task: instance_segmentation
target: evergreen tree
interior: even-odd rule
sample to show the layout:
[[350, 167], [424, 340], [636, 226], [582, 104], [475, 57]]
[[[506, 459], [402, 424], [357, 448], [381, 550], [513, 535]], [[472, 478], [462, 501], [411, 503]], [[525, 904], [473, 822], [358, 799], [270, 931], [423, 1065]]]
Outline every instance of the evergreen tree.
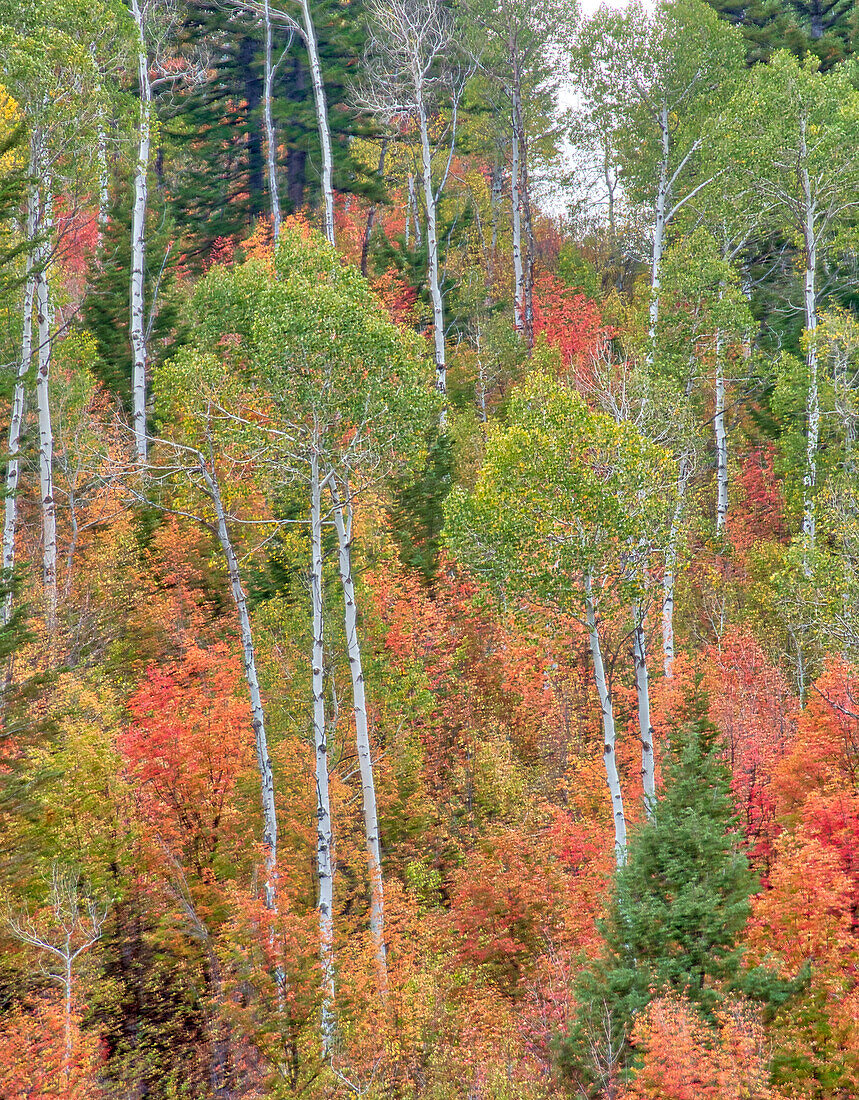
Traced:
[[826, 69], [854, 53], [859, 25], [854, 0], [706, 0], [720, 16], [739, 28], [747, 42], [747, 60], [749, 64], [768, 60], [777, 49], [787, 48], [801, 58], [809, 53], [819, 58], [822, 69]]
[[577, 997], [580, 1009], [575, 1025], [561, 1043], [561, 1060], [589, 1087], [599, 1090], [631, 1063], [629, 1037], [633, 1021], [654, 997], [672, 992], [689, 998], [709, 1021], [724, 999], [742, 992], [771, 1003], [783, 1000], [791, 991], [765, 968], [743, 970], [740, 938], [750, 912], [749, 898], [757, 886], [743, 851], [730, 791], [730, 773], [724, 761], [716, 730], [706, 717], [706, 699], [698, 688], [688, 702], [688, 721], [674, 736], [663, 788], [652, 816], [632, 837], [625, 866], [618, 867], [612, 900], [601, 928], [605, 945], [602, 959], [580, 975]]
[[[203, 47], [209, 54], [211, 77], [202, 88], [189, 89], [177, 97], [174, 114], [163, 130], [170, 145], [171, 190], [175, 220], [190, 239], [185, 255], [190, 263], [205, 261], [218, 237], [243, 238], [269, 207], [266, 191], [262, 101], [264, 85], [263, 29], [260, 20], [218, 0], [188, 0], [184, 34], [187, 48]], [[277, 19], [273, 24], [273, 56], [276, 62], [287, 49], [274, 77], [273, 112], [278, 143], [280, 198], [284, 211], [293, 212], [314, 199], [321, 166], [312, 82], [303, 40]], [[312, 4], [333, 142], [335, 191], [381, 196], [379, 182], [352, 157], [351, 138], [366, 131], [348, 105], [348, 86], [364, 52], [364, 30], [359, 8], [342, 0], [324, 0]], [[272, 3], [272, 7], [300, 20], [297, 5]]]

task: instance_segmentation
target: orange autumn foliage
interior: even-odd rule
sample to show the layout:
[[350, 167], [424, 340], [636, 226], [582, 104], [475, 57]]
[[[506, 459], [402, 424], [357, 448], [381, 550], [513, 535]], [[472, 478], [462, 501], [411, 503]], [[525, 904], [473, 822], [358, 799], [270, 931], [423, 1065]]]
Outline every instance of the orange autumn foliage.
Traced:
[[67, 1055], [64, 1010], [60, 1000], [51, 997], [28, 1009], [17, 1007], [5, 1014], [0, 1022], [0, 1095], [5, 1100], [94, 1100], [104, 1095], [98, 1084], [97, 1073], [102, 1060], [97, 1039], [82, 1032], [77, 1018], [72, 1018], [70, 1030], [71, 1055]]
[[745, 1002], [729, 1003], [716, 1014], [716, 1027], [709, 1027], [697, 1014], [689, 1002], [677, 997], [661, 997], [652, 1001], [633, 1030], [633, 1043], [643, 1055], [642, 1063], [632, 1083], [621, 1091], [619, 1100], [776, 1100], [778, 1094], [769, 1087], [768, 1054], [764, 1031], [757, 1012]]

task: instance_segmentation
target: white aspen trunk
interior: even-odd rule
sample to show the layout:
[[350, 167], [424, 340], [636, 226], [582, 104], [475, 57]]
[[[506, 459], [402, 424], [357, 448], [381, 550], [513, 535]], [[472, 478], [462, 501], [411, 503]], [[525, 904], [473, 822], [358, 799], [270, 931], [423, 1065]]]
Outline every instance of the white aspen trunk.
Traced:
[[255, 659], [255, 649], [246, 596], [242, 583], [239, 565], [230, 535], [217, 477], [200, 457], [200, 469], [215, 511], [218, 540], [226, 563], [230, 590], [239, 621], [244, 674], [249, 692], [257, 763], [260, 780], [263, 815], [263, 842], [266, 876], [264, 891], [265, 905], [271, 911], [277, 913], [277, 854], [278, 832], [272, 764], [268, 747], [264, 713]]
[[617, 866], [623, 866], [626, 856], [626, 825], [623, 798], [617, 766], [615, 751], [616, 735], [612, 704], [601, 651], [593, 593], [592, 579], [589, 574], [585, 579], [586, 611], [588, 631], [595, 678], [601, 710], [604, 741], [604, 760], [607, 782], [612, 804], [615, 838], [615, 851]]
[[[97, 148], [97, 158], [99, 178], [99, 203], [97, 217], [97, 245], [101, 244], [104, 231], [107, 225], [110, 199], [109, 192], [109, 169], [107, 151], [107, 137], [104, 108], [100, 108], [98, 119]], [[96, 85], [95, 94], [101, 100], [102, 90], [100, 83]]]
[[[5, 577], [10, 575], [15, 563], [17, 519], [17, 494], [20, 477], [20, 448], [26, 412], [26, 385], [32, 361], [33, 314], [36, 286], [32, 252], [28, 251], [26, 264], [27, 268], [23, 308], [21, 354], [11, 405], [8, 441], [8, 461], [5, 480], [5, 490], [2, 564]], [[37, 218], [38, 192], [32, 187], [28, 195], [26, 231], [31, 247], [35, 238]], [[9, 591], [3, 604], [2, 620], [4, 626], [11, 620], [13, 596]]]
[[264, 122], [266, 133], [266, 150], [269, 192], [274, 244], [278, 242], [281, 226], [281, 215], [277, 179], [277, 146], [272, 107], [273, 70], [272, 65], [272, 40], [273, 32], [269, 0], [265, 0], [264, 9], [265, 33], [264, 113]]
[[652, 815], [655, 798], [655, 764], [649, 693], [649, 680], [646, 659], [646, 640], [641, 609], [637, 606], [632, 610], [635, 625], [633, 635], [633, 652], [638, 711], [639, 734], [641, 743], [642, 759], [641, 769], [644, 807], [649, 819]]
[[[411, 171], [408, 176], [409, 211], [413, 219], [416, 245], [420, 249], [422, 246], [422, 233], [420, 223], [418, 204], [417, 200], [414, 177]], [[408, 247], [408, 241], [409, 219], [407, 215], [406, 222], [406, 244]]]
[[512, 134], [511, 196], [512, 202], [512, 240], [514, 273], [514, 320], [517, 331], [523, 331], [525, 322], [525, 289], [521, 239], [521, 185], [519, 139], [514, 110]]
[[685, 500], [685, 496], [688, 480], [691, 475], [691, 460], [685, 453], [681, 458], [676, 489], [675, 505], [665, 555], [665, 563], [663, 580], [662, 623], [663, 649], [663, 668], [665, 677], [670, 679], [673, 674], [673, 666], [675, 651], [673, 623], [674, 595], [678, 550], [678, 542]]
[[[419, 110], [423, 185], [427, 216], [428, 279], [433, 311], [436, 372], [436, 389], [441, 395], [446, 395], [446, 362], [443, 302], [439, 282], [436, 199], [432, 181], [432, 163], [428, 122], [424, 100], [423, 88], [420, 81], [415, 82]], [[442, 412], [442, 425], [445, 420]]]
[[717, 497], [716, 512], [716, 531], [719, 535], [724, 530], [728, 512], [728, 445], [725, 414], [725, 388], [723, 346], [723, 337], [720, 330], [716, 334], [715, 363], [715, 395], [714, 428], [716, 451]]
[[805, 127], [803, 123], [802, 132], [803, 167], [801, 173], [805, 202], [805, 221], [804, 232], [806, 255], [806, 266], [804, 282], [805, 325], [808, 339], [807, 366], [809, 376], [806, 406], [807, 428], [807, 459], [804, 480], [804, 501], [803, 532], [805, 551], [814, 550], [816, 530], [815, 501], [817, 474], [817, 457], [820, 427], [820, 411], [818, 381], [818, 359], [815, 335], [817, 324], [816, 276], [817, 242], [815, 219], [815, 208], [807, 168], [805, 164]]
[[[46, 603], [46, 624], [51, 635], [55, 631], [58, 599], [57, 590], [57, 558], [56, 507], [53, 482], [53, 436], [50, 405], [50, 374], [52, 351], [52, 318], [48, 269], [49, 246], [45, 244], [40, 248], [36, 281], [35, 296], [38, 325], [38, 343], [36, 395], [39, 435], [39, 471], [42, 526], [43, 581]], [[46, 233], [51, 223], [49, 185], [45, 182], [46, 194], [41, 204], [42, 217], [38, 219], [38, 232]]]
[[64, 967], [63, 985], [64, 989], [64, 1054], [63, 1073], [65, 1080], [66, 1089], [68, 1089], [71, 1074], [73, 1050], [72, 1017], [72, 987], [73, 983], [72, 972], [72, 965], [73, 951], [71, 943], [71, 937], [67, 935], [63, 957]]
[[131, 241], [132, 253], [130, 288], [130, 335], [133, 359], [132, 374], [132, 404], [135, 451], [138, 462], [144, 463], [147, 457], [146, 396], [147, 349], [145, 307], [145, 229], [148, 195], [148, 176], [151, 148], [151, 130], [152, 96], [143, 14], [138, 0], [131, 0], [131, 8], [138, 34], [137, 53], [140, 106], [137, 161], [135, 170]]
[[319, 882], [319, 904], [320, 957], [322, 973], [322, 1001], [321, 1042], [323, 1058], [329, 1058], [333, 1049], [334, 1029], [333, 891], [334, 860], [329, 788], [328, 753], [324, 695], [324, 637], [322, 532], [321, 496], [324, 487], [320, 479], [318, 455], [314, 454], [311, 463], [311, 592], [313, 626], [312, 661], [313, 724], [316, 766], [317, 809], [317, 867]]
[[334, 519], [338, 537], [340, 578], [344, 601], [344, 621], [352, 688], [357, 750], [362, 789], [363, 812], [370, 888], [370, 929], [375, 951], [380, 992], [385, 996], [387, 991], [386, 947], [384, 937], [384, 893], [376, 796], [362, 662], [357, 623], [357, 605], [352, 572], [352, 547], [353, 513], [349, 486], [345, 485], [342, 501], [332, 478], [330, 485], [334, 506]]
[[669, 122], [667, 105], [663, 103], [660, 115], [660, 124], [662, 151], [659, 182], [657, 191], [652, 246], [652, 262], [650, 304], [649, 311], [649, 337], [651, 350], [649, 354], [651, 359], [655, 343], [659, 312], [661, 265], [664, 248], [668, 193], [668, 173], [670, 149], [670, 139]]
[[529, 348], [533, 346], [533, 277], [534, 247], [533, 228], [531, 214], [527, 151], [527, 140], [522, 109], [521, 90], [521, 82], [518, 59], [512, 51], [510, 58], [514, 77], [513, 98], [514, 127], [518, 133], [519, 155], [519, 193], [524, 223], [526, 247], [522, 258], [524, 306], [524, 330]]
[[311, 71], [322, 161], [322, 174], [321, 178], [324, 208], [324, 225], [325, 235], [331, 246], [335, 244], [333, 171], [333, 158], [326, 97], [315, 30], [310, 9], [310, 0], [301, 0], [305, 40]]
[[498, 231], [499, 215], [503, 194], [503, 163], [499, 156], [494, 162], [492, 170], [490, 192], [491, 226], [491, 237], [489, 254], [487, 264], [488, 285], [487, 290], [487, 301], [491, 300], [491, 291], [495, 286], [497, 262]]

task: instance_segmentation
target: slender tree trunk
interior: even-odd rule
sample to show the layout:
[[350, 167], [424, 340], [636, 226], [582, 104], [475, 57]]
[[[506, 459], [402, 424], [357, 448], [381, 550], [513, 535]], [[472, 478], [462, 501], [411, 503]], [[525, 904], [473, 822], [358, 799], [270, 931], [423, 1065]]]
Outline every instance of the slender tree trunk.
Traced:
[[525, 326], [525, 284], [522, 253], [521, 216], [521, 182], [519, 138], [514, 109], [513, 116], [512, 141], [511, 188], [512, 212], [512, 240], [514, 275], [514, 320], [517, 331], [522, 332]]
[[[109, 181], [109, 170], [107, 150], [107, 136], [105, 112], [101, 106], [98, 116], [97, 151], [97, 157], [99, 180], [99, 201], [97, 217], [97, 245], [100, 245], [108, 220], [110, 198]], [[100, 81], [96, 86], [95, 94], [99, 100], [103, 97]]]
[[592, 579], [589, 574], [585, 579], [587, 625], [595, 678], [601, 710], [604, 740], [604, 760], [607, 782], [612, 804], [615, 838], [615, 851], [617, 866], [623, 865], [626, 857], [626, 825], [623, 798], [617, 766], [615, 751], [616, 734], [611, 697], [604, 666], [599, 637], [593, 591]]
[[667, 105], [663, 104], [660, 114], [660, 124], [662, 151], [659, 182], [657, 192], [652, 245], [652, 259], [651, 288], [649, 314], [649, 337], [651, 348], [650, 355], [651, 359], [655, 343], [659, 312], [661, 265], [664, 248], [668, 195], [668, 173], [670, 149], [670, 135]]
[[335, 244], [333, 171], [333, 156], [326, 97], [315, 29], [310, 8], [310, 0], [301, 0], [306, 45], [310, 65], [319, 135], [322, 164], [322, 175], [321, 179], [324, 209], [324, 227], [325, 235], [331, 245]]
[[322, 525], [321, 498], [324, 486], [320, 478], [318, 455], [314, 454], [311, 463], [311, 591], [313, 623], [312, 666], [313, 721], [316, 766], [317, 808], [317, 866], [319, 882], [319, 900], [320, 956], [322, 971], [322, 1004], [321, 1041], [323, 1058], [331, 1056], [334, 1034], [333, 888], [334, 862], [334, 846], [329, 791], [328, 753], [324, 695], [324, 643]]
[[724, 530], [728, 512], [728, 446], [725, 413], [725, 389], [723, 335], [719, 330], [716, 335], [715, 361], [715, 398], [714, 429], [716, 449], [717, 495], [716, 520], [716, 531], [719, 535]]
[[73, 1052], [72, 1011], [72, 991], [73, 987], [72, 964], [73, 951], [70, 937], [67, 937], [63, 956], [64, 968], [63, 984], [64, 990], [64, 1048], [63, 1075], [65, 1079], [65, 1086], [68, 1091], [70, 1081]]
[[806, 470], [803, 483], [804, 487], [803, 537], [806, 552], [814, 549], [816, 532], [815, 503], [817, 476], [817, 457], [820, 427], [820, 411], [818, 381], [818, 357], [815, 336], [817, 325], [816, 277], [817, 243], [813, 204], [811, 198], [807, 169], [803, 169], [803, 180], [806, 191], [806, 220], [805, 229], [806, 267], [804, 281], [805, 326], [808, 334], [807, 366], [808, 374], [808, 387], [806, 405], [807, 435]]
[[666, 678], [672, 678], [675, 652], [673, 623], [674, 595], [678, 554], [678, 542], [685, 503], [686, 490], [691, 471], [691, 460], [687, 453], [681, 457], [676, 488], [675, 506], [665, 553], [665, 562], [663, 580], [662, 624], [663, 646], [663, 667]]
[[[26, 412], [26, 387], [32, 359], [33, 316], [37, 277], [33, 270], [33, 250], [35, 240], [39, 198], [37, 190], [31, 187], [28, 196], [26, 232], [30, 248], [27, 255], [27, 271], [23, 307], [21, 356], [11, 403], [8, 445], [8, 463], [6, 468], [3, 540], [3, 570], [6, 577], [10, 575], [15, 563], [17, 519], [17, 495], [20, 477], [20, 450]], [[2, 621], [5, 626], [11, 620], [13, 596], [10, 590], [4, 602], [2, 612]], [[31, 177], [35, 173], [31, 164]]]
[[[422, 235], [416, 191], [414, 175], [410, 172], [408, 175], [408, 193], [409, 209], [414, 227], [416, 248], [422, 248]], [[406, 222], [406, 243], [408, 246], [408, 238], [409, 218], [407, 213]]]
[[215, 511], [217, 535], [226, 564], [231, 594], [238, 617], [241, 637], [243, 667], [250, 698], [257, 764], [260, 778], [263, 815], [263, 845], [265, 856], [266, 879], [264, 889], [265, 905], [270, 911], [277, 912], [277, 854], [278, 832], [272, 764], [268, 747], [264, 713], [255, 659], [255, 649], [246, 596], [242, 583], [239, 565], [231, 539], [216, 474], [200, 456], [200, 470]]
[[133, 356], [132, 379], [132, 403], [135, 450], [138, 462], [145, 463], [147, 456], [146, 399], [147, 346], [145, 307], [145, 229], [148, 195], [148, 175], [151, 151], [152, 92], [146, 43], [146, 29], [139, 0], [131, 0], [131, 7], [138, 34], [137, 49], [138, 75], [140, 106], [137, 159], [135, 172], [131, 238], [132, 252], [130, 291], [130, 336]]
[[352, 545], [353, 513], [349, 486], [345, 485], [342, 500], [333, 479], [330, 484], [334, 506], [334, 519], [338, 537], [340, 578], [344, 600], [344, 621], [352, 687], [357, 749], [362, 788], [363, 811], [370, 889], [370, 929], [375, 951], [379, 987], [384, 997], [387, 989], [386, 947], [384, 937], [384, 894], [378, 819], [363, 670], [357, 623], [357, 605], [352, 572]]
[[433, 311], [436, 372], [436, 390], [446, 396], [446, 361], [443, 301], [439, 281], [439, 267], [437, 233], [437, 216], [436, 199], [432, 179], [432, 161], [429, 137], [429, 127], [424, 98], [423, 88], [419, 86], [416, 90], [419, 107], [419, 119], [421, 144], [423, 184], [427, 216], [428, 279]]
[[520, 198], [525, 231], [525, 253], [522, 258], [523, 274], [524, 320], [524, 331], [529, 348], [533, 346], [533, 285], [534, 247], [533, 225], [531, 216], [527, 138], [522, 107], [521, 82], [518, 60], [513, 53], [511, 59], [514, 80], [513, 93], [514, 130], [518, 132], [519, 156]]
[[644, 806], [648, 818], [652, 815], [655, 798], [655, 770], [654, 751], [649, 694], [649, 680], [646, 659], [646, 642], [642, 609], [636, 605], [633, 610], [634, 627], [633, 636], [633, 652], [638, 711], [638, 720], [642, 754], [642, 765], [641, 769]]
[[503, 161], [497, 154], [492, 169], [490, 193], [491, 215], [491, 238], [488, 263], [488, 292], [494, 290], [496, 280], [499, 214], [503, 195]]
[[[43, 581], [46, 601], [46, 622], [50, 635], [55, 632], [57, 611], [57, 559], [56, 506], [53, 481], [53, 436], [50, 403], [50, 373], [52, 353], [52, 314], [50, 297], [48, 245], [44, 244], [39, 251], [38, 271], [36, 278], [35, 296], [38, 325], [38, 345], [36, 393], [39, 435], [39, 463], [42, 522]], [[50, 209], [51, 201], [48, 189], [50, 184], [45, 182], [46, 193], [40, 204], [39, 233], [46, 233], [51, 223]]]
[[274, 242], [278, 242], [281, 226], [281, 214], [277, 176], [277, 143], [272, 108], [273, 67], [272, 62], [272, 42], [273, 32], [269, 0], [265, 0], [264, 7], [265, 37], [264, 109], [264, 122], [266, 134], [266, 150], [268, 185]]

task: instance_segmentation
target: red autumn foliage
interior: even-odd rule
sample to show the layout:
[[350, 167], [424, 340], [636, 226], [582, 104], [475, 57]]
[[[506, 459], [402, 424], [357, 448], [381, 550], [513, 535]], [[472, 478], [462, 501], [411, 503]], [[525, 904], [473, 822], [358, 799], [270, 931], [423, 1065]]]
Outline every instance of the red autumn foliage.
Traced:
[[456, 874], [451, 906], [452, 922], [460, 936], [459, 957], [473, 964], [485, 966], [505, 993], [515, 994], [520, 991], [520, 981], [541, 951], [546, 937], [560, 926], [565, 890], [562, 876], [542, 838], [530, 837], [518, 830], [509, 830], [504, 833], [482, 839], [478, 848], [469, 855], [466, 866]]
[[774, 470], [776, 449], [772, 441], [753, 449], [742, 458], [740, 471], [734, 487], [736, 500], [731, 504], [727, 522], [732, 543], [739, 550], [747, 550], [760, 542], [783, 541], [787, 538], [782, 485]]
[[535, 280], [533, 291], [533, 324], [535, 336], [544, 335], [547, 343], [561, 353], [564, 366], [578, 376], [586, 377], [591, 357], [599, 351], [612, 334], [612, 330], [603, 323], [601, 312], [597, 304], [583, 294], [571, 291], [560, 279], [548, 272], [543, 272]]
[[198, 873], [209, 866], [217, 853], [223, 830], [236, 811], [232, 797], [238, 777], [248, 764], [251, 743], [250, 718], [239, 661], [223, 643], [204, 650], [191, 645], [181, 659], [162, 667], [149, 667], [146, 677], [128, 703], [131, 722], [119, 741], [131, 777], [137, 782], [143, 818], [172, 847], [182, 852], [187, 864]]
[[704, 684], [709, 696], [709, 716], [723, 734], [732, 776], [732, 788], [752, 859], [768, 865], [776, 832], [776, 801], [771, 780], [794, 734], [793, 716], [798, 704], [784, 674], [770, 662], [757, 640], [746, 632], [735, 630], [725, 634], [720, 649], [710, 648]]

